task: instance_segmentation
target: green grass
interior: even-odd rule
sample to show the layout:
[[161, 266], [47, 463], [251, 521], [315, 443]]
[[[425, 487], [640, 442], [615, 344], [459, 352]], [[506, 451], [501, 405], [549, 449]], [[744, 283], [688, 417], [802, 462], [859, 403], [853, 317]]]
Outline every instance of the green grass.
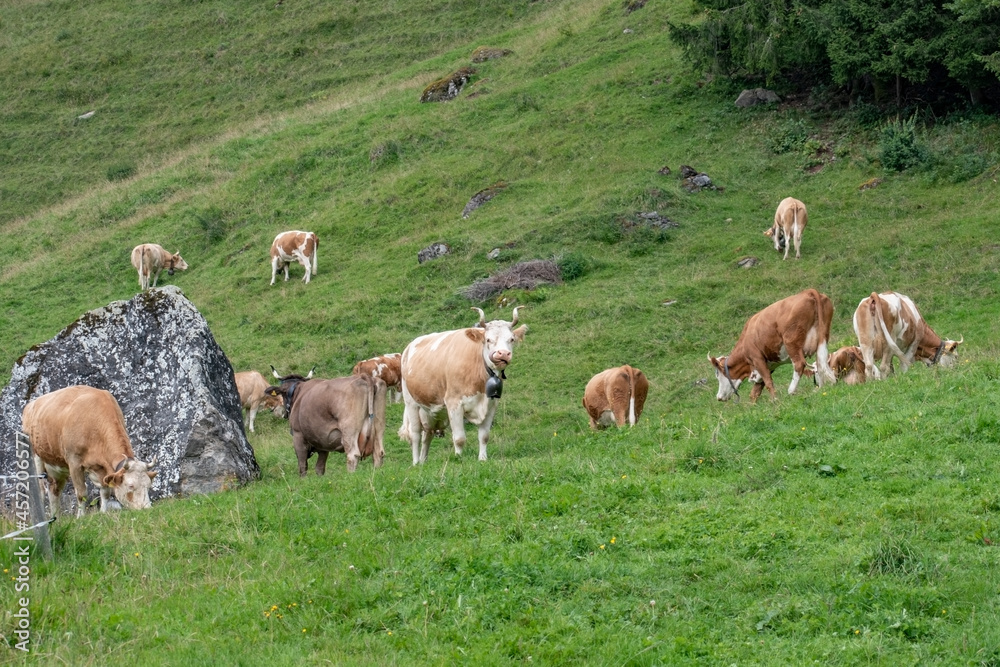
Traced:
[[[697, 81], [666, 37], [666, 23], [689, 12], [683, 1], [654, 3], [626, 17], [619, 3], [420, 2], [395, 5], [300, 3], [125, 5], [102, 3], [22, 3], [0, 10], [0, 80], [17, 93], [1, 107], [11, 133], [2, 148], [4, 218], [0, 222], [0, 367], [6, 380], [14, 360], [88, 310], [135, 294], [138, 279], [127, 258], [134, 244], [153, 241], [182, 254], [192, 268], [169, 277], [199, 307], [236, 369], [316, 370], [320, 376], [345, 375], [359, 358], [401, 349], [418, 334], [470, 325], [476, 316], [457, 291], [514, 260], [571, 257], [586, 270], [573, 281], [483, 305], [491, 318], [517, 303], [530, 330], [515, 354], [485, 463], [453, 456], [449, 440], [435, 440], [426, 466], [411, 468], [409, 449], [395, 439], [402, 407], [389, 406], [386, 466], [349, 475], [335, 456], [325, 477], [298, 479], [286, 425], [262, 414], [253, 442], [263, 480], [228, 494], [161, 501], [148, 512], [60, 519], [54, 528], [55, 563], [32, 562], [33, 648], [50, 662], [119, 659], [179, 664], [426, 663], [661, 664], [997, 664], [1000, 660], [997, 558], [1000, 418], [994, 397], [997, 381], [996, 119], [983, 115], [950, 120], [922, 132], [932, 159], [920, 169], [887, 175], [877, 163], [877, 132], [848, 113], [737, 110], [727, 86]], [[957, 370], [918, 368], [880, 383], [785, 395], [790, 370], [777, 371], [778, 400], [719, 404], [706, 354], [728, 353], [750, 314], [805, 287], [817, 287], [834, 300], [833, 346], [852, 343], [852, 310], [874, 289], [910, 294], [939, 335], [966, 338]], [[641, 368], [652, 381], [645, 414], [631, 430], [590, 433], [579, 397], [593, 373], [625, 362]], [[312, 229], [321, 239], [317, 277], [269, 286], [268, 244], [283, 229]], [[779, 200], [791, 194], [810, 208], [800, 261], [782, 261], [763, 234]], [[514, 50], [511, 56], [479, 65], [475, 82], [453, 103], [418, 104], [424, 85], [458, 68], [481, 43]], [[681, 223], [663, 234], [621, 228], [619, 218], [653, 209]], [[706, 172], [725, 190], [686, 194], [675, 177], [682, 163]], [[510, 187], [464, 220], [460, 214], [471, 195], [503, 179]], [[453, 255], [418, 266], [416, 251], [437, 240], [451, 244]], [[813, 175], [815, 141], [833, 146], [837, 159]], [[107, 102], [90, 121], [71, 122], [95, 101]], [[0, 586], [2, 609], [15, 609], [14, 587]], [[762, 259], [751, 271], [735, 267], [748, 254]], [[100, 92], [57, 100], [67, 87]], [[885, 179], [874, 191], [857, 188], [875, 175]], [[511, 242], [498, 264], [485, 253]], [[12, 641], [9, 616], [0, 631]]]

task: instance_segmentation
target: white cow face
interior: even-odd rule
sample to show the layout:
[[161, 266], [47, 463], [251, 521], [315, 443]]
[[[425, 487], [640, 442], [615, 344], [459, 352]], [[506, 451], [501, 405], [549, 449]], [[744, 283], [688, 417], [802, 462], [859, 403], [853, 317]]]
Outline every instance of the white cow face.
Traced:
[[717, 400], [722, 401], [726, 401], [736, 393], [743, 379], [732, 379], [728, 377], [725, 371], [725, 365], [726, 357], [714, 358], [708, 354], [708, 359], [712, 364], [719, 384], [719, 388], [717, 394]]
[[486, 323], [483, 311], [477, 308], [480, 313], [480, 321], [477, 325], [478, 329], [482, 330], [483, 342], [483, 358], [487, 366], [497, 373], [501, 372], [511, 361], [514, 342], [522, 341], [527, 330], [526, 324], [514, 329], [518, 319], [518, 308], [514, 309], [512, 322], [497, 320]]
[[123, 507], [130, 509], [145, 509], [151, 507], [149, 492], [151, 484], [157, 473], [151, 469], [156, 463], [155, 457], [152, 463], [147, 463], [134, 459], [127, 460], [120, 470], [104, 477], [104, 485], [111, 487], [116, 498]]

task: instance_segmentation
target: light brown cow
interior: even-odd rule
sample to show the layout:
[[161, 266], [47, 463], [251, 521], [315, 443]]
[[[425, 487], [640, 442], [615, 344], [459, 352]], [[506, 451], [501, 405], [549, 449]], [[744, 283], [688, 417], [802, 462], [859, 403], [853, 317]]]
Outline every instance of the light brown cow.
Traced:
[[84, 516], [86, 504], [86, 490], [85, 471], [100, 489], [101, 511], [107, 512], [110, 492], [125, 508], [142, 509], [152, 506], [148, 494], [155, 471], [156, 457], [148, 464], [136, 459], [125, 426], [123, 414], [116, 400], [109, 392], [82, 385], [75, 385], [46, 394], [27, 403], [22, 412], [22, 428], [29, 437], [35, 454], [36, 470], [47, 473], [50, 510], [56, 515], [59, 505], [59, 496], [68, 476], [72, 480], [78, 503], [77, 516]]
[[381, 466], [385, 455], [384, 446], [386, 387], [382, 380], [368, 376], [351, 376], [327, 380], [311, 379], [298, 375], [278, 376], [281, 385], [267, 388], [268, 395], [282, 398], [288, 415], [300, 476], [306, 476], [309, 456], [317, 452], [316, 475], [324, 475], [328, 456], [331, 451], [345, 452], [348, 472], [355, 472], [359, 460], [373, 455], [375, 468]]
[[271, 286], [275, 283], [277, 271], [283, 268], [285, 281], [289, 281], [289, 263], [297, 261], [305, 268], [304, 282], [308, 284], [312, 276], [317, 274], [317, 253], [319, 241], [316, 233], [303, 231], [287, 231], [278, 234], [273, 241], [270, 252], [272, 267], [272, 273]]
[[[150, 286], [155, 287], [162, 269], [167, 269], [169, 275], [173, 275], [176, 270], [186, 270], [189, 266], [178, 253], [170, 253], [158, 244], [147, 243], [136, 246], [131, 253], [131, 262], [138, 272], [141, 289], [146, 291]], [[152, 277], [152, 285], [150, 285], [150, 277]]]
[[518, 308], [514, 308], [512, 322], [496, 320], [487, 323], [482, 309], [474, 308], [480, 315], [479, 321], [474, 327], [419, 336], [405, 348], [401, 360], [404, 419], [398, 436], [411, 444], [414, 465], [425, 463], [434, 429], [443, 425], [442, 413], [446, 413], [451, 428], [455, 453], [460, 456], [466, 443], [465, 420], [478, 426], [479, 460], [486, 460], [489, 433], [502, 389], [504, 370], [511, 361], [513, 344], [523, 340], [527, 327], [514, 328], [518, 321]]
[[842, 381], [849, 385], [855, 385], [864, 383], [866, 379], [865, 366], [861, 349], [855, 346], [846, 346], [840, 348], [830, 356], [830, 366], [839, 381]]
[[591, 428], [597, 430], [615, 424], [620, 427], [627, 423], [634, 426], [641, 415], [648, 391], [649, 383], [642, 371], [627, 365], [606, 370], [594, 376], [587, 384], [583, 398], [583, 406], [589, 415]]
[[392, 402], [401, 402], [401, 353], [392, 353], [364, 360], [357, 363], [352, 370], [352, 375], [366, 375], [382, 379], [386, 384], [393, 397]]
[[285, 417], [284, 402], [280, 397], [268, 395], [265, 390], [270, 386], [261, 373], [254, 371], [235, 372], [235, 380], [242, 408], [248, 415], [248, 425], [250, 432], [254, 432], [255, 417], [261, 407], [271, 411], [280, 418]]
[[[752, 376], [754, 386], [750, 398], [756, 401], [765, 386], [773, 399], [775, 395], [771, 371], [782, 364], [793, 363], [794, 370], [788, 393], [794, 393], [802, 375], [815, 375], [820, 386], [837, 382], [828, 360], [828, 342], [833, 311], [832, 303], [828, 297], [812, 288], [774, 303], [754, 315], [747, 321], [735, 346], [729, 355], [717, 358], [707, 355], [715, 370], [719, 385], [717, 397], [722, 402], [737, 393], [742, 379]], [[814, 369], [808, 366], [804, 358], [815, 354], [817, 358]]]
[[[874, 293], [860, 302], [854, 314], [853, 325], [860, 344], [867, 377], [878, 379], [892, 372], [892, 360], [894, 356], [900, 358], [901, 372], [905, 372], [915, 359], [928, 365], [939, 364], [944, 367], [953, 366], [957, 361], [956, 347], [965, 340], [956, 341], [940, 338], [923, 319], [910, 298], [897, 292]], [[881, 372], [874, 362], [875, 356], [881, 357]]]
[[807, 213], [805, 205], [800, 201], [789, 196], [781, 201], [776, 211], [773, 225], [763, 233], [773, 239], [775, 250], [780, 251], [784, 248], [784, 255], [783, 259], [787, 259], [790, 247], [794, 243], [796, 254], [796, 259], [800, 258], [800, 248], [802, 233], [807, 223]]

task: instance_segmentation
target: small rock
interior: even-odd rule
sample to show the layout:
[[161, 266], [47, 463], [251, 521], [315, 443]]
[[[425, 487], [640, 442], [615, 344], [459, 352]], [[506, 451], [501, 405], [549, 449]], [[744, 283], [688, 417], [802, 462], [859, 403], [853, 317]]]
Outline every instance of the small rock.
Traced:
[[703, 173], [699, 173], [691, 179], [692, 183], [693, 184], [700, 188], [704, 188], [712, 185], [712, 181], [707, 175]]
[[450, 253], [451, 249], [449, 245], [440, 241], [439, 243], [434, 243], [418, 252], [418, 263], [423, 263], [427, 261], [441, 257]]
[[746, 108], [760, 104], [776, 103], [780, 101], [780, 97], [772, 91], [761, 88], [743, 90], [735, 102], [737, 107]]
[[681, 165], [680, 168], [681, 178], [690, 178], [696, 176], [699, 172], [687, 165]]
[[661, 306], [669, 306], [673, 305], [677, 303], [677, 299], [673, 299], [662, 302]]
[[755, 257], [749, 256], [751, 257], [746, 257], [738, 261], [737, 265], [741, 268], [745, 268], [744, 269], [753, 267], [759, 264], [759, 259]]
[[78, 120], [86, 120], [91, 118], [95, 115], [96, 111], [90, 111], [85, 113], [78, 116], [77, 117]]
[[495, 248], [488, 253], [487, 254], [487, 258], [491, 260], [496, 260], [499, 256], [501, 251], [500, 248]]
[[671, 170], [669, 166], [665, 166], [658, 170], [658, 174], [665, 175], [669, 175], [671, 174]]
[[866, 190], [876, 188], [884, 181], [880, 178], [876, 177], [868, 180], [859, 186], [859, 190], [863, 191]]
[[629, 28], [625, 28], [623, 31], [623, 34], [629, 34], [633, 33], [633, 30]]

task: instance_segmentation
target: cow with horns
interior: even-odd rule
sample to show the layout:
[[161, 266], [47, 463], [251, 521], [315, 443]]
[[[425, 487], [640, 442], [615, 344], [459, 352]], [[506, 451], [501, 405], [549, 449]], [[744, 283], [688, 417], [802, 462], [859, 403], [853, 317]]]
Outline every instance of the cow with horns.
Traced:
[[484, 310], [473, 307], [479, 314], [479, 321], [473, 327], [423, 335], [412, 341], [403, 352], [401, 362], [404, 417], [399, 437], [411, 444], [414, 465], [425, 463], [434, 429], [442, 426], [445, 415], [450, 426], [456, 455], [460, 455], [466, 443], [465, 421], [478, 427], [479, 460], [487, 460], [487, 442], [505, 377], [504, 370], [511, 362], [514, 343], [522, 341], [527, 330], [526, 324], [517, 328], [519, 308], [514, 308], [511, 322], [497, 320], [486, 322]]
[[313, 453], [317, 454], [316, 475], [324, 475], [330, 451], [345, 452], [348, 472], [355, 472], [359, 460], [373, 455], [375, 467], [380, 467], [385, 455], [383, 442], [385, 425], [386, 385], [381, 379], [364, 376], [351, 376], [326, 380], [312, 379], [314, 368], [307, 376], [295, 375], [280, 376], [272, 365], [272, 372], [281, 385], [269, 387], [266, 391], [268, 395], [282, 398], [288, 418], [301, 477], [307, 473], [308, 459]]

